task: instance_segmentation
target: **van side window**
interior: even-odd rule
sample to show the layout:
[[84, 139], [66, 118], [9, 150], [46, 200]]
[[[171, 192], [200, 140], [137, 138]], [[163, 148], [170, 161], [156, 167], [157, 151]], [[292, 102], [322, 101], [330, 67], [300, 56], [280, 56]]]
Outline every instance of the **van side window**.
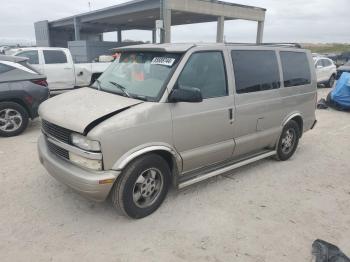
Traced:
[[309, 84], [311, 83], [311, 75], [308, 61], [306, 53], [301, 52], [285, 51], [281, 51], [280, 54], [282, 66], [284, 82], [285, 87], [297, 86]]
[[59, 50], [45, 50], [43, 51], [45, 62], [45, 64], [58, 64], [67, 63], [67, 58], [64, 52]]
[[275, 51], [269, 51], [233, 50], [231, 53], [234, 70], [236, 87], [236, 91], [238, 94], [262, 91], [276, 89], [280, 87], [280, 79], [277, 58]]
[[39, 62], [38, 51], [24, 51], [22, 52], [21, 52], [17, 54], [16, 55], [16, 56], [21, 57], [27, 57], [28, 59], [28, 63], [31, 64], [39, 64]]
[[200, 52], [192, 54], [180, 75], [178, 79], [178, 88], [185, 87], [194, 87], [200, 89], [202, 93], [202, 98], [210, 98], [226, 96], [228, 94], [226, 77], [224, 61], [223, 57], [222, 52], [216, 51], [212, 52]]

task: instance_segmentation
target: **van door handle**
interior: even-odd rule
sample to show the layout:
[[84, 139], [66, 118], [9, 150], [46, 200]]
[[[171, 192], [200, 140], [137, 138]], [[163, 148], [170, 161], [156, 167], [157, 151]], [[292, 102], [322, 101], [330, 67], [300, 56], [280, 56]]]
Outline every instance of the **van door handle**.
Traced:
[[256, 130], [257, 131], [263, 131], [264, 129], [264, 125], [263, 127], [264, 121], [264, 117], [260, 117], [257, 119]]

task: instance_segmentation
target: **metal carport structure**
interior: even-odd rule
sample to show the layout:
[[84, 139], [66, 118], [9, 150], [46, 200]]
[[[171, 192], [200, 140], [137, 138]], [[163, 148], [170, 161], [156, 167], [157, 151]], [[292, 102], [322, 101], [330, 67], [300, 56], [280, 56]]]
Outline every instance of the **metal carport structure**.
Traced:
[[161, 38], [160, 41], [166, 43], [171, 42], [171, 26], [217, 21], [217, 42], [224, 42], [224, 21], [237, 19], [248, 20], [257, 22], [257, 33], [256, 42], [261, 43], [263, 38], [263, 34], [265, 15], [266, 9], [251, 6], [241, 5], [221, 1], [209, 0], [136, 0], [102, 9], [76, 15], [53, 21], [40, 21], [35, 23], [35, 29], [37, 45], [48, 46], [62, 46], [65, 41], [80, 40], [101, 40], [101, 33], [118, 31], [118, 42], [122, 42], [122, 31], [135, 29], [142, 30], [153, 30], [153, 43], [156, 39], [156, 20], [162, 20]]

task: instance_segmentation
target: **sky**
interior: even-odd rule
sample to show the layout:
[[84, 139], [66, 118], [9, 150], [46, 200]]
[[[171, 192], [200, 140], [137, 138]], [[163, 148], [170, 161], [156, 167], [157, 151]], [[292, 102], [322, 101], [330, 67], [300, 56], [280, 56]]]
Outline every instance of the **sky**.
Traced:
[[[230, 2], [267, 8], [264, 35], [264, 42], [289, 42], [312, 43], [350, 43], [350, 0], [224, 0]], [[127, 0], [32, 0], [1, 0], [0, 11], [0, 42], [8, 41], [13, 42], [26, 42], [35, 43], [34, 27], [32, 23], [42, 20], [53, 20], [89, 11], [89, 1], [93, 10], [127, 2]], [[214, 42], [216, 38], [216, 23], [198, 24], [172, 27], [172, 42]], [[225, 22], [225, 40], [229, 42], [254, 42], [256, 37], [256, 22], [236, 20]], [[146, 41], [151, 39], [151, 33], [142, 31], [129, 31], [123, 33], [123, 38]], [[109, 33], [104, 36], [104, 40], [116, 40], [116, 33]]]

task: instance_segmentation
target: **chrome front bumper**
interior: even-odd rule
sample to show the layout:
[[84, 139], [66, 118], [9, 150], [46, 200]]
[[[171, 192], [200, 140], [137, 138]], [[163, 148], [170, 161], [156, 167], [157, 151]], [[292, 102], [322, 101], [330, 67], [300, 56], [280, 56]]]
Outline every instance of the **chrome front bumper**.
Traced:
[[104, 201], [107, 197], [114, 183], [120, 172], [111, 170], [109, 171], [97, 171], [84, 169], [73, 164], [66, 160], [51, 153], [48, 149], [44, 135], [40, 135], [38, 142], [38, 152], [40, 161], [49, 173], [59, 181], [67, 185], [75, 190], [82, 195], [94, 201]]

